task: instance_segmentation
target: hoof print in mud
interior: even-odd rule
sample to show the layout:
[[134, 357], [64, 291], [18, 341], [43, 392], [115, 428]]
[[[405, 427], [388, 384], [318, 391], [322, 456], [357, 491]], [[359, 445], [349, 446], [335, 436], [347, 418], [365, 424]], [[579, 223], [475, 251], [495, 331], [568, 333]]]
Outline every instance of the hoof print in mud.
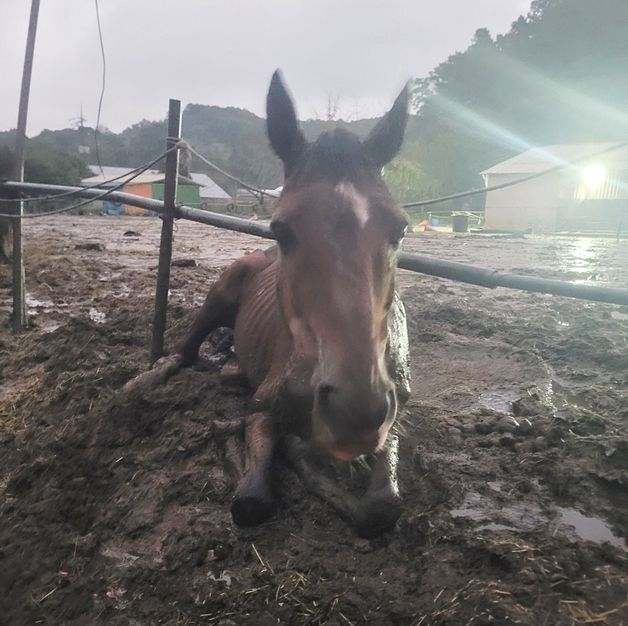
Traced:
[[240, 497], [236, 495], [231, 505], [230, 509], [233, 521], [237, 526], [245, 528], [255, 526], [268, 520], [273, 514], [275, 510], [275, 504], [272, 499], [249, 495]]

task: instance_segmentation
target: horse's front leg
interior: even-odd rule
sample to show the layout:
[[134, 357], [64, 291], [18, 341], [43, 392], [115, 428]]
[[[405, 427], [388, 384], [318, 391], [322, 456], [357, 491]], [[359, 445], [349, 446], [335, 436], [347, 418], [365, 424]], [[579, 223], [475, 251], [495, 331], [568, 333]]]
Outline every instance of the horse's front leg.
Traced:
[[394, 527], [402, 511], [397, 476], [399, 449], [399, 441], [397, 433], [391, 433], [384, 449], [376, 454], [369, 486], [359, 503], [355, 523], [357, 532], [364, 537], [376, 536]]
[[235, 523], [240, 526], [251, 526], [261, 523], [271, 516], [275, 507], [275, 503], [272, 492], [271, 475], [271, 466], [277, 440], [277, 435], [274, 420], [269, 414], [259, 412], [248, 416], [245, 420], [245, 454], [244, 475], [237, 486], [231, 508], [232, 517]]

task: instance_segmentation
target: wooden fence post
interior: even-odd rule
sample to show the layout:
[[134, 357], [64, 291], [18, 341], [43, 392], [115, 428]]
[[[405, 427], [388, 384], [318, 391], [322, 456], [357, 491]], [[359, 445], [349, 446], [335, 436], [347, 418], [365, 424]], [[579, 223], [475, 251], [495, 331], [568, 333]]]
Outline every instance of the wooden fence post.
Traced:
[[[24, 180], [24, 156], [26, 136], [26, 128], [31, 79], [40, 0], [32, 0], [22, 78], [18, 116], [15, 144], [13, 175], [14, 180], [21, 182]], [[27, 316], [25, 298], [25, 281], [23, 259], [22, 226], [23, 202], [17, 199], [14, 211], [16, 217], [12, 219], [13, 257], [12, 288], [13, 298], [13, 331], [18, 332], [26, 328], [27, 324]]]
[[[166, 326], [171, 257], [172, 257], [173, 226], [176, 203], [179, 161], [179, 150], [174, 150], [166, 155], [164, 193], [164, 207], [165, 211], [162, 217], [162, 224], [160, 244], [154, 315], [150, 355], [150, 363], [152, 364], [163, 355], [164, 341], [164, 334]], [[168, 124], [166, 144], [168, 150], [173, 147], [180, 141], [181, 126], [181, 104], [179, 100], [170, 99], [169, 103]]]

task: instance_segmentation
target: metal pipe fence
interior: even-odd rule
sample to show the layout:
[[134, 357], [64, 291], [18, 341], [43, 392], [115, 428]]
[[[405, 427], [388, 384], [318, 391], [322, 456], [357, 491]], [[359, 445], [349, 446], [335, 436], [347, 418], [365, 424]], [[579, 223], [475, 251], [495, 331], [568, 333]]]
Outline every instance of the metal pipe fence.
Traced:
[[[566, 281], [500, 272], [490, 268], [436, 258], [431, 256], [406, 253], [402, 252], [399, 257], [398, 268], [455, 281], [491, 288], [502, 287], [514, 289], [628, 306], [628, 289], [570, 283]], [[268, 239], [275, 239], [267, 224], [186, 206], [177, 206], [175, 210], [175, 217]], [[102, 195], [102, 190], [31, 183], [10, 182], [0, 183], [0, 191], [4, 189], [11, 193], [55, 193], [74, 191], [78, 197], [94, 198]], [[136, 206], [162, 215], [165, 210], [163, 202], [122, 192], [116, 191], [106, 196], [113, 201]]]

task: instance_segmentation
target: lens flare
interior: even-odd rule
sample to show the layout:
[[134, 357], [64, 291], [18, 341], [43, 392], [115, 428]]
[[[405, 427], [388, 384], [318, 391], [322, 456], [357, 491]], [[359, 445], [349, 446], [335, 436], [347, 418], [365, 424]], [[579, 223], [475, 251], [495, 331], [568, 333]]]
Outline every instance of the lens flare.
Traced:
[[582, 169], [581, 178], [586, 187], [590, 189], [596, 189], [601, 186], [606, 178], [606, 171], [604, 166], [599, 163], [590, 163]]

